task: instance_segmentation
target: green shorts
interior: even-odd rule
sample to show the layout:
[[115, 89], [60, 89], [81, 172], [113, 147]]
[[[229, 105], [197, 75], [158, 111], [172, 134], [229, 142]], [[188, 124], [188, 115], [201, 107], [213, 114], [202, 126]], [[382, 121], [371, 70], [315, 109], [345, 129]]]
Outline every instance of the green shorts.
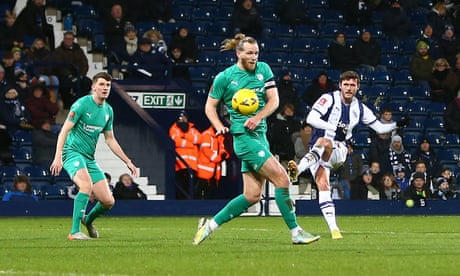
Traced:
[[272, 155], [269, 149], [269, 144], [265, 134], [261, 133], [253, 132], [246, 132], [248, 133], [237, 134], [234, 136], [234, 140], [233, 144], [235, 153], [240, 160], [242, 160], [241, 172], [258, 172], [267, 159], [271, 157]]
[[63, 166], [69, 175], [72, 181], [77, 171], [83, 168], [87, 169], [93, 184], [106, 178], [102, 170], [99, 166], [94, 159], [89, 159], [85, 157], [80, 153], [76, 152], [72, 152], [66, 151], [68, 152], [63, 153]]

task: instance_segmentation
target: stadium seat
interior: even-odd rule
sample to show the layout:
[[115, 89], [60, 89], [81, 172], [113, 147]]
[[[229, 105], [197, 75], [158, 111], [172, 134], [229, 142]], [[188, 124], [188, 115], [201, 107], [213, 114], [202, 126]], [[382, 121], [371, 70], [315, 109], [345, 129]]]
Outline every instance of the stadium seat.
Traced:
[[341, 26], [334, 24], [329, 24], [327, 25], [321, 25], [319, 28], [319, 39], [326, 40], [331, 40], [335, 39], [336, 33], [338, 31], [343, 29], [343, 26]]
[[345, 32], [345, 36], [349, 41], [353, 41], [356, 39], [360, 37], [361, 31], [359, 27], [350, 25], [345, 25], [344, 29], [343, 27], [344, 34]]
[[444, 103], [436, 102], [432, 102], [429, 107], [429, 115], [432, 117], [437, 117], [441, 116], [442, 117], [444, 115], [446, 107], [446, 104]]
[[328, 40], [320, 39], [318, 39], [311, 42], [315, 50], [314, 49], [314, 53], [321, 55], [327, 55], [327, 51], [329, 46], [331, 42]]
[[405, 106], [405, 110], [411, 115], [412, 118], [412, 115], [421, 115], [425, 117], [426, 117], [428, 113], [428, 109], [426, 105], [424, 103], [416, 102], [407, 102]]
[[199, 7], [194, 9], [192, 15], [192, 20], [197, 21], [203, 21], [214, 22], [215, 17], [218, 17], [219, 11], [217, 7], [211, 6], [201, 6]]
[[309, 62], [309, 68], [315, 69], [328, 70], [329, 68], [329, 60], [327, 56], [325, 55], [316, 54], [316, 55], [311, 56], [311, 58]]
[[444, 138], [444, 142], [443, 147], [446, 149], [460, 149], [460, 136], [457, 134], [446, 134]]
[[437, 156], [441, 163], [444, 164], [458, 164], [458, 163], [460, 160], [459, 152], [454, 150], [448, 150], [442, 149], [438, 151], [437, 152]]
[[303, 70], [303, 75], [307, 71], [309, 59], [310, 59], [308, 54], [291, 54], [286, 61], [288, 67], [291, 68], [298, 68]]
[[0, 166], [0, 179], [1, 183], [12, 182], [15, 176], [22, 174], [22, 172], [20, 168], [15, 166]]
[[404, 55], [413, 55], [416, 51], [416, 43], [417, 43], [415, 39], [408, 39], [400, 42], [401, 54]]
[[403, 144], [409, 151], [414, 150], [418, 148], [420, 144], [419, 143], [420, 133], [418, 132], [406, 132], [406, 130], [405, 129], [404, 134], [402, 137]]
[[425, 119], [420, 119], [417, 117], [410, 116], [411, 119], [409, 125], [404, 128], [405, 131], [410, 131], [423, 133], [425, 129], [424, 123], [425, 121]]
[[146, 31], [153, 29], [159, 29], [157, 23], [153, 21], [140, 21], [135, 24], [136, 31], [137, 29], [138, 36], [142, 36]]
[[215, 77], [216, 73], [215, 69], [211, 66], [190, 66], [189, 69], [190, 79], [193, 81], [211, 81]]
[[381, 48], [381, 53], [385, 55], [388, 54], [392, 55], [399, 54], [400, 54], [400, 47], [398, 42], [397, 41], [387, 40], [382, 40], [378, 42], [380, 44]]
[[379, 72], [375, 71], [373, 72], [369, 72], [368, 74], [370, 81], [372, 85], [388, 85], [388, 86], [392, 85], [392, 79], [391, 75], [386, 72]]
[[78, 21], [82, 19], [87, 19], [91, 18], [94, 19], [98, 19], [99, 17], [99, 15], [96, 9], [91, 5], [72, 5], [73, 17], [76, 21]]
[[391, 101], [395, 100], [396, 101], [409, 101], [411, 100], [408, 86], [398, 85], [399, 86], [394, 86], [389, 88], [388, 91], [389, 100]]
[[68, 198], [67, 195], [67, 191], [65, 186], [56, 184], [48, 184], [50, 185], [46, 185], [42, 186], [41, 191], [42, 196], [44, 200], [63, 200]]
[[291, 53], [291, 50], [292, 40], [288, 38], [284, 39], [277, 39], [266, 42], [265, 46], [265, 50], [268, 50], [268, 52], [273, 53], [278, 52], [287, 53]]
[[439, 134], [440, 133], [426, 133], [426, 134], [422, 136], [427, 139], [428, 139], [431, 148], [435, 149], [437, 151], [441, 149], [443, 147], [444, 143], [444, 136]]
[[296, 35], [297, 38], [301, 39], [305, 38], [310, 39], [308, 38], [314, 39], [318, 38], [318, 32], [317, 28], [314, 27], [309, 25], [300, 25], [295, 27]]
[[325, 24], [332, 24], [345, 25], [345, 21], [343, 13], [341, 11], [329, 9], [327, 9], [322, 12], [323, 17], [323, 21], [321, 21]]
[[212, 50], [205, 51], [201, 50], [198, 56], [198, 65], [208, 66], [211, 65], [216, 65], [217, 63], [217, 61], [222, 53], [218, 52], [220, 51]]
[[426, 119], [424, 123], [425, 127], [425, 131], [426, 133], [437, 132], [443, 132], [445, 131], [444, 126], [444, 121], [442, 117], [433, 117], [435, 118], [430, 118]]
[[401, 69], [403, 70], [398, 70], [393, 73], [393, 84], [394, 86], [407, 85], [413, 85], [414, 83], [411, 74], [409, 70]]
[[364, 89], [362, 89], [363, 95], [363, 97], [368, 99], [368, 101], [373, 102], [378, 98], [382, 101], [387, 101], [388, 97], [388, 86], [384, 85], [375, 85], [373, 86], [369, 86]]
[[217, 61], [216, 59], [218, 65], [223, 65], [228, 66], [236, 63], [237, 59], [237, 58], [234, 52], [232, 51], [221, 52], [217, 57]]
[[[228, 22], [215, 22], [212, 24], [208, 24], [207, 27], [207, 37], [208, 39], [219, 40], [219, 46], [221, 42], [225, 39], [230, 32], [230, 26]], [[214, 49], [218, 49], [220, 48], [218, 47]], [[203, 35], [200, 36], [203, 37]]]
[[409, 93], [411, 98], [415, 101], [430, 101], [430, 91], [427, 90], [422, 88], [423, 87], [411, 86], [413, 87], [409, 87]]
[[199, 50], [204, 51], [202, 50], [209, 51], [219, 51], [220, 45], [222, 40], [219, 38], [220, 39], [215, 39], [212, 37], [208, 37], [198, 36], [200, 37], [196, 37], [196, 42], [198, 46]]
[[406, 101], [402, 101], [392, 100], [391, 101], [386, 103], [382, 103], [381, 107], [387, 107], [391, 108], [392, 111], [394, 116], [401, 116], [405, 111], [404, 106], [405, 108]]
[[329, 1], [327, 0], [308, 0], [308, 7], [311, 9], [317, 8], [318, 9], [327, 9], [329, 6]]
[[273, 37], [279, 39], [294, 39], [296, 35], [295, 29], [292, 27], [288, 25], [275, 24], [270, 26], [271, 32], [270, 32]]
[[31, 147], [32, 145], [32, 135], [30, 130], [17, 130], [13, 133], [12, 138], [14, 142], [14, 146], [18, 148], [23, 147]]
[[183, 21], [188, 22], [191, 20], [193, 13], [195, 7], [194, 7], [187, 5], [176, 5], [173, 10], [173, 17], [174, 17], [176, 21]]
[[323, 14], [324, 8], [310, 8], [309, 12], [308, 13], [309, 20], [316, 25], [322, 25], [324, 18], [323, 19]]
[[48, 168], [46, 168], [39, 166], [25, 166], [22, 171], [28, 176], [31, 182], [41, 181], [45, 181], [48, 183], [50, 182], [51, 178], [50, 172]]
[[372, 142], [369, 133], [357, 133], [355, 134], [354, 134], [353, 138], [355, 145], [355, 147], [362, 149], [366, 149], [369, 148], [369, 147]]
[[32, 152], [29, 148], [25, 148], [21, 147], [22, 148], [15, 149], [12, 151], [12, 155], [16, 164], [16, 166], [20, 167], [21, 169], [32, 164]]
[[393, 71], [397, 70], [397, 69], [399, 65], [398, 60], [399, 62], [399, 56], [396, 54], [382, 54], [380, 64], [385, 66], [387, 69], [388, 72], [389, 70]]
[[224, 21], [225, 22], [230, 22], [231, 20], [232, 15], [233, 11], [233, 7], [231, 6], [221, 6], [218, 11], [218, 13], [214, 16], [216, 16], [215, 21], [216, 23]]

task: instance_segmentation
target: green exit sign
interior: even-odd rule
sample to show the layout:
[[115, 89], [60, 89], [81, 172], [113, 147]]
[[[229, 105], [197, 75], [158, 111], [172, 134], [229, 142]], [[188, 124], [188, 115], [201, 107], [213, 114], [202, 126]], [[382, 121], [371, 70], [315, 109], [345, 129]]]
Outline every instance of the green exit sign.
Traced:
[[185, 103], [186, 97], [185, 93], [161, 92], [151, 93], [153, 92], [127, 92], [131, 97], [135, 101], [143, 108], [168, 109], [185, 109]]

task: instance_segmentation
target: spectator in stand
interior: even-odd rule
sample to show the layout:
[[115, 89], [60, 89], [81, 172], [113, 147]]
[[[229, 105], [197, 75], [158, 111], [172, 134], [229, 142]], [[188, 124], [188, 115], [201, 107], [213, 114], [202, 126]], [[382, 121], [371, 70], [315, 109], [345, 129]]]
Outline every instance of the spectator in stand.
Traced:
[[356, 69], [359, 65], [354, 54], [352, 47], [346, 42], [345, 33], [342, 31], [336, 31], [334, 40], [329, 46], [327, 50], [330, 62], [330, 68], [332, 69], [345, 71], [350, 70]]
[[370, 164], [376, 162], [381, 165], [379, 166], [382, 173], [394, 172], [390, 166], [388, 151], [391, 143], [391, 136], [389, 132], [384, 134], [377, 134], [371, 136], [372, 142], [369, 148], [369, 160]]
[[45, 119], [40, 121], [40, 125], [32, 131], [32, 161], [34, 165], [41, 166], [49, 168], [53, 160], [54, 153], [56, 148], [57, 140], [57, 134], [52, 132], [52, 124], [47, 120]]
[[113, 197], [117, 200], [146, 200], [147, 198], [146, 194], [140, 189], [138, 184], [134, 182], [134, 181], [131, 175], [127, 173], [123, 173], [125, 174], [120, 175], [119, 180], [116, 184], [115, 187], [112, 192], [113, 192]]
[[[177, 153], [183, 160], [176, 158], [176, 163], [175, 167], [176, 173], [176, 199], [186, 199], [189, 191], [189, 180], [196, 175], [197, 167], [197, 163], [199, 152], [198, 147], [201, 143], [201, 133], [194, 127], [194, 123], [190, 122], [187, 114], [183, 110], [179, 115], [176, 122], [172, 124], [169, 130], [169, 135], [175, 144]], [[189, 176], [192, 172], [193, 177]]]
[[24, 175], [17, 175], [14, 179], [14, 184], [11, 191], [9, 191], [3, 195], [2, 199], [3, 201], [26, 202], [35, 202], [39, 200], [39, 199], [33, 192], [31, 184], [28, 176]]
[[389, 39], [396, 40], [404, 40], [408, 37], [410, 30], [411, 23], [410, 22], [409, 17], [405, 10], [401, 5], [400, 0], [390, 0], [390, 6], [383, 12], [383, 16], [382, 25], [384, 33]]
[[158, 52], [159, 53], [166, 55], [168, 48], [163, 35], [159, 30], [154, 29], [150, 29], [143, 34], [142, 37], [148, 39], [150, 42], [152, 47], [151, 52], [154, 53]]
[[15, 63], [13, 55], [11, 51], [5, 51], [3, 54], [2, 63], [3, 69], [4, 67], [5, 76], [5, 80], [7, 85], [14, 85], [16, 81], [15, 70]]
[[225, 148], [224, 141], [224, 135], [216, 135], [216, 132], [212, 125], [201, 133], [201, 143], [199, 147], [198, 163], [197, 168], [197, 177], [195, 186], [193, 199], [213, 199], [216, 191], [219, 185], [219, 182], [222, 175], [221, 166], [222, 162], [230, 157], [229, 154]]
[[4, 90], [7, 85], [7, 83], [5, 77], [5, 71], [4, 67], [0, 64], [0, 93]]
[[403, 195], [404, 199], [412, 199], [414, 202], [416, 207], [425, 207], [426, 205], [426, 199], [430, 198], [432, 197], [432, 193], [426, 187], [424, 180], [424, 175], [421, 173], [415, 173], [411, 182], [411, 185], [405, 190]]
[[341, 199], [350, 199], [350, 191], [352, 186], [351, 182], [352, 183], [359, 180], [363, 169], [363, 161], [360, 154], [356, 153], [354, 150], [354, 146], [352, 142], [347, 143], [348, 151], [346, 160], [343, 165], [338, 169], [340, 189], [341, 189]]
[[433, 32], [432, 37], [437, 40], [441, 38], [441, 37], [444, 32], [446, 24], [447, 25], [451, 25], [453, 22], [451, 16], [447, 13], [447, 9], [445, 4], [444, 1], [437, 1], [433, 6], [431, 10], [427, 14], [427, 23], [431, 25], [433, 29]]
[[317, 76], [307, 88], [302, 95], [302, 100], [310, 107], [312, 107], [314, 103], [322, 94], [328, 93], [337, 90], [337, 86], [334, 81], [329, 78], [326, 71], [320, 71]]
[[45, 10], [45, 0], [28, 0], [26, 5], [22, 11], [19, 14], [16, 20], [15, 26], [17, 26], [17, 30], [19, 35], [23, 37], [24, 36], [38, 37], [44, 39], [49, 46], [50, 44], [50, 48], [54, 49], [54, 45], [55, 41], [54, 34], [53, 25], [47, 23], [46, 15]]
[[310, 24], [312, 23], [308, 16], [308, 8], [305, 1], [299, 0], [276, 0], [275, 2], [274, 11], [279, 19], [281, 24], [284, 24], [293, 26], [297, 25]]
[[458, 180], [454, 174], [453, 174], [451, 169], [447, 167], [446, 167], [444, 168], [443, 168], [440, 174], [440, 177], [446, 178], [449, 184], [449, 185], [453, 190], [458, 191], [458, 184], [460, 183], [457, 183]]
[[170, 44], [171, 48], [177, 48], [181, 49], [182, 56], [186, 63], [194, 63], [198, 57], [198, 46], [195, 40], [195, 36], [189, 32], [189, 29], [185, 26], [180, 26], [177, 32], [173, 34]]
[[442, 200], [447, 200], [456, 199], [460, 198], [458, 192], [452, 189], [449, 184], [448, 179], [447, 179], [443, 177], [440, 177], [436, 179], [436, 189], [434, 193], [433, 192], [434, 198], [436, 198]]
[[350, 199], [355, 200], [365, 200], [370, 199], [368, 194], [377, 194], [378, 196], [378, 192], [376, 188], [377, 184], [374, 180], [372, 172], [368, 169], [362, 173], [360, 179], [351, 183], [350, 195]]
[[432, 176], [436, 176], [440, 174], [441, 172], [441, 166], [440, 162], [437, 157], [436, 153], [431, 147], [430, 143], [428, 139], [424, 137], [423, 136], [420, 142], [419, 147], [416, 152], [412, 155], [412, 159], [411, 162], [415, 168], [415, 164], [419, 161], [423, 161], [424, 162], [427, 169], [428, 174]]
[[435, 190], [432, 179], [432, 176], [428, 174], [426, 165], [425, 164], [422, 160], [418, 161], [417, 161], [415, 165], [415, 169], [413, 173], [411, 174], [410, 175], [410, 183], [413, 179], [415, 174], [418, 173], [423, 174], [424, 180], [424, 182], [426, 186], [426, 188], [432, 192]]
[[[52, 102], [57, 102], [58, 98], [59, 79], [54, 73], [53, 66], [51, 62], [51, 52], [45, 43], [43, 39], [37, 37], [33, 42], [29, 50], [26, 55], [26, 59], [29, 64], [36, 64], [38, 65], [33, 65], [33, 72], [32, 70], [33, 77], [38, 78], [38, 82], [43, 82], [46, 87], [50, 90], [50, 97]], [[39, 66], [37, 63], [45, 65], [43, 66]]]
[[400, 167], [402, 168], [398, 168], [396, 172], [395, 179], [398, 183], [399, 187], [400, 185], [401, 192], [404, 192], [410, 184], [409, 179], [406, 175], [404, 168]]
[[125, 0], [122, 4], [124, 8], [125, 14], [128, 21], [134, 22], [149, 21], [153, 21], [154, 19], [152, 15], [156, 12], [153, 9], [153, 2], [164, 1], [162, 0], [157, 0], [153, 1], [149, 0]]
[[387, 174], [384, 174], [380, 182], [380, 199], [383, 200], [397, 200], [401, 199], [401, 189], [393, 174], [389, 173], [385, 173]]
[[297, 88], [292, 80], [291, 73], [287, 68], [281, 68], [284, 69], [280, 73], [280, 77], [276, 84], [277, 86], [279, 98], [279, 107], [277, 111], [278, 112], [287, 104], [293, 105], [294, 109], [294, 115], [304, 115], [300, 114], [302, 110], [301, 109], [300, 101], [297, 95]]
[[14, 47], [24, 48], [23, 38], [18, 32], [16, 24], [15, 26], [16, 19], [16, 15], [14, 11], [7, 10], [5, 14], [5, 19], [4, 23], [1, 23], [0, 28], [0, 50], [8, 51]]
[[352, 0], [348, 1], [348, 5], [345, 7], [344, 12], [347, 25], [364, 26], [374, 25], [373, 24], [372, 16], [375, 9], [376, 8], [374, 2], [376, 1], [364, 0]]
[[162, 0], [160, 1], [153, 1], [151, 2], [152, 6], [152, 17], [159, 23], [174, 23], [176, 22], [174, 18], [173, 17], [173, 5], [174, 5], [172, 0]]
[[429, 81], [432, 76], [432, 69], [434, 64], [434, 60], [429, 56], [428, 51], [428, 44], [423, 41], [419, 41], [416, 45], [416, 50], [415, 54], [411, 57], [410, 62], [410, 72], [413, 79], [417, 85], [423, 89], [430, 90]]
[[110, 14], [105, 17], [104, 24], [104, 36], [105, 34], [107, 48], [109, 52], [113, 50], [116, 46], [121, 44], [124, 40], [125, 32], [125, 26], [127, 23], [126, 17], [124, 16], [122, 4], [118, 3], [114, 3], [110, 9]]
[[432, 70], [432, 76], [429, 81], [429, 83], [431, 90], [431, 100], [435, 102], [444, 102], [447, 104], [453, 101], [456, 94], [460, 87], [460, 80], [458, 75], [452, 70], [448, 61], [444, 58], [440, 58], [435, 61]]
[[73, 33], [69, 31], [64, 33], [63, 41], [60, 46], [56, 48], [52, 56], [52, 60], [60, 63], [64, 65], [58, 66], [55, 71], [59, 79], [60, 87], [59, 89], [63, 103], [64, 109], [69, 109], [72, 103], [79, 97], [88, 93], [91, 89], [91, 81], [87, 76], [89, 65], [87, 57], [79, 44], [74, 42], [75, 37]]
[[264, 27], [264, 23], [262, 17], [259, 12], [257, 8], [254, 0], [236, 0], [232, 14], [231, 19], [231, 27], [233, 34], [243, 33], [247, 36], [251, 36], [259, 39], [263, 37]]
[[388, 153], [389, 154], [389, 158], [390, 166], [392, 169], [391, 173], [394, 175], [399, 167], [404, 167], [405, 171], [408, 176], [412, 171], [411, 162], [411, 154], [407, 151], [405, 150], [403, 145], [401, 136], [397, 135], [396, 135], [391, 138], [391, 141]]
[[294, 159], [295, 153], [294, 143], [292, 139], [292, 135], [300, 130], [300, 122], [295, 119], [294, 116], [295, 109], [293, 104], [286, 103], [276, 115], [270, 125], [268, 134], [270, 147], [272, 153], [277, 156], [279, 161], [284, 168], [287, 168], [288, 161]]
[[379, 183], [384, 173], [382, 172], [380, 163], [378, 161], [374, 161], [370, 163], [369, 169], [371, 172], [373, 176], [373, 181], [374, 179], [375, 183]]
[[137, 31], [135, 27], [131, 22], [127, 22], [124, 27], [124, 36], [122, 40], [116, 45], [114, 45], [109, 57], [110, 63], [118, 65], [127, 65], [130, 59], [138, 49], [138, 40]]
[[11, 149], [12, 147], [12, 142], [13, 140], [5, 125], [1, 124], [1, 117], [0, 119], [0, 166], [14, 166], [15, 162], [13, 158]]
[[[395, 122], [393, 119], [393, 110], [390, 108], [392, 107], [384, 106], [382, 109], [379, 120], [383, 123], [385, 124], [389, 124]], [[400, 129], [397, 130], [396, 129], [389, 133], [390, 137], [391, 136], [398, 134], [398, 130], [400, 131]], [[377, 135], [377, 133], [373, 132], [373, 134]], [[373, 136], [374, 138], [374, 135]]]
[[29, 79], [28, 75], [26, 71], [22, 69], [16, 68], [15, 72], [15, 76], [16, 78], [15, 83], [13, 86], [16, 90], [18, 92], [20, 101], [24, 103], [30, 93], [30, 86]]
[[369, 71], [375, 71], [376, 69], [380, 71], [386, 71], [386, 67], [380, 64], [381, 62], [381, 47], [377, 41], [373, 39], [369, 30], [364, 29], [361, 33], [360, 37], [355, 40], [352, 47], [355, 56], [359, 66]]
[[447, 133], [456, 134], [460, 135], [460, 123], [459, 125], [460, 119], [460, 91], [459, 91], [456, 98], [451, 102], [447, 105], [444, 115], [445, 127]]
[[447, 59], [448, 63], [451, 64], [455, 64], [456, 60], [456, 56], [460, 51], [460, 42], [457, 38], [455, 34], [454, 26], [452, 25], [446, 25], [443, 33], [440, 39], [438, 40], [441, 57]]
[[433, 30], [432, 25], [428, 24], [424, 26], [422, 36], [417, 39], [417, 43], [420, 41], [424, 41], [428, 46], [428, 53], [431, 58], [435, 60], [441, 57], [441, 52], [438, 40], [433, 37]]
[[152, 45], [149, 39], [143, 38], [139, 40], [138, 46], [138, 50], [131, 56], [129, 64], [133, 67], [130, 74], [129, 79], [146, 79], [161, 80], [166, 79], [169, 73], [171, 62], [163, 53], [157, 52], [152, 52]]
[[[308, 152], [310, 148], [309, 144], [313, 133], [313, 127], [306, 122], [306, 120], [301, 120], [301, 127], [299, 133], [293, 133], [292, 138], [294, 143], [295, 155], [294, 159], [297, 164], [304, 155]], [[307, 170], [299, 175], [298, 178], [299, 194], [304, 194], [309, 192], [312, 197], [313, 181], [312, 176], [310, 170]], [[315, 198], [317, 198], [315, 191]]]
[[189, 65], [189, 64], [183, 55], [182, 50], [180, 47], [171, 47], [170, 50], [168, 57], [169, 56], [171, 60], [172, 64], [172, 76], [175, 80], [176, 79], [190, 80]]
[[57, 103], [50, 102], [49, 93], [44, 87], [40, 85], [36, 85], [31, 88], [31, 91], [28, 97], [24, 103], [26, 109], [30, 115], [31, 119], [31, 123], [36, 129], [40, 129], [42, 122], [46, 119], [53, 127], [53, 132], [58, 133], [60, 129], [60, 126], [56, 125], [56, 116], [59, 111]]
[[30, 123], [30, 117], [22, 102], [19, 99], [19, 95], [16, 89], [12, 88], [7, 88], [4, 92], [4, 96], [0, 104], [0, 121], [11, 133], [18, 129], [33, 129], [33, 127]]

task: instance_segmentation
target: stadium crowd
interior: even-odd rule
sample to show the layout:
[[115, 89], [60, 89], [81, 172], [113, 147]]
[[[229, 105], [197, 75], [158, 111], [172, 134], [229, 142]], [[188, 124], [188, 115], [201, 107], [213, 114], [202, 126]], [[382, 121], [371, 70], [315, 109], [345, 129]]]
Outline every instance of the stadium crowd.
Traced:
[[[256, 37], [261, 43], [261, 59], [270, 64], [275, 74], [281, 103], [277, 112], [269, 118], [269, 140], [272, 150], [284, 165], [298, 153], [308, 151], [312, 137], [304, 118], [320, 95], [336, 90], [339, 72], [351, 69], [361, 74], [361, 87], [357, 96], [371, 108], [384, 124], [410, 116], [409, 126], [387, 134], [376, 134], [358, 126], [356, 139], [349, 141], [349, 155], [345, 164], [330, 176], [335, 199], [400, 199], [422, 194], [427, 198], [448, 199], [457, 198], [457, 181], [459, 161], [460, 79], [460, 44], [455, 31], [460, 30], [459, 1], [415, 1], [407, 0], [373, 1], [369, 0], [329, 1], [242, 0], [230, 1], [213, 1], [205, 5], [196, 1], [122, 1], [79, 1], [79, 7], [89, 7], [93, 14], [78, 14], [76, 6], [62, 5], [56, 1], [30, 0], [17, 16], [14, 11], [15, 1], [1, 1], [0, 52], [0, 124], [2, 131], [13, 140], [6, 148], [2, 147], [2, 166], [20, 165], [16, 138], [26, 132], [37, 138], [28, 147], [35, 150], [28, 152], [35, 165], [48, 166], [52, 156], [46, 156], [45, 144], [54, 149], [53, 138], [61, 127], [55, 116], [60, 112], [66, 112], [75, 100], [90, 91], [89, 60], [77, 39], [83, 35], [92, 40], [98, 33], [104, 37], [104, 46], [100, 49], [107, 59], [107, 70], [116, 78], [132, 80], [184, 80], [190, 92], [204, 86], [207, 90], [216, 72], [235, 60], [219, 52], [219, 44], [225, 35], [241, 32]], [[194, 192], [188, 191], [189, 172], [178, 162], [176, 166], [176, 181], [181, 183], [177, 198], [211, 199], [219, 181], [222, 161], [233, 157], [228, 142], [216, 138], [212, 129], [195, 130], [186, 113], [181, 113], [171, 127], [170, 136], [175, 142], [178, 154], [191, 166], [196, 179]], [[72, 13], [77, 32], [65, 30], [62, 43], [55, 46], [53, 26], [46, 22], [46, 8], [54, 5], [64, 13]], [[298, 180], [302, 192], [316, 199], [316, 188], [311, 176], [307, 171]], [[95, 20], [102, 30], [85, 33], [79, 27], [87, 19]], [[212, 175], [206, 174], [203, 166], [212, 166]], [[456, 160], [444, 156], [452, 152], [458, 156]], [[428, 123], [441, 121], [433, 128]], [[435, 111], [434, 106], [440, 106], [442, 111]], [[210, 150], [218, 153], [212, 157]], [[143, 198], [142, 193], [133, 193]]]

